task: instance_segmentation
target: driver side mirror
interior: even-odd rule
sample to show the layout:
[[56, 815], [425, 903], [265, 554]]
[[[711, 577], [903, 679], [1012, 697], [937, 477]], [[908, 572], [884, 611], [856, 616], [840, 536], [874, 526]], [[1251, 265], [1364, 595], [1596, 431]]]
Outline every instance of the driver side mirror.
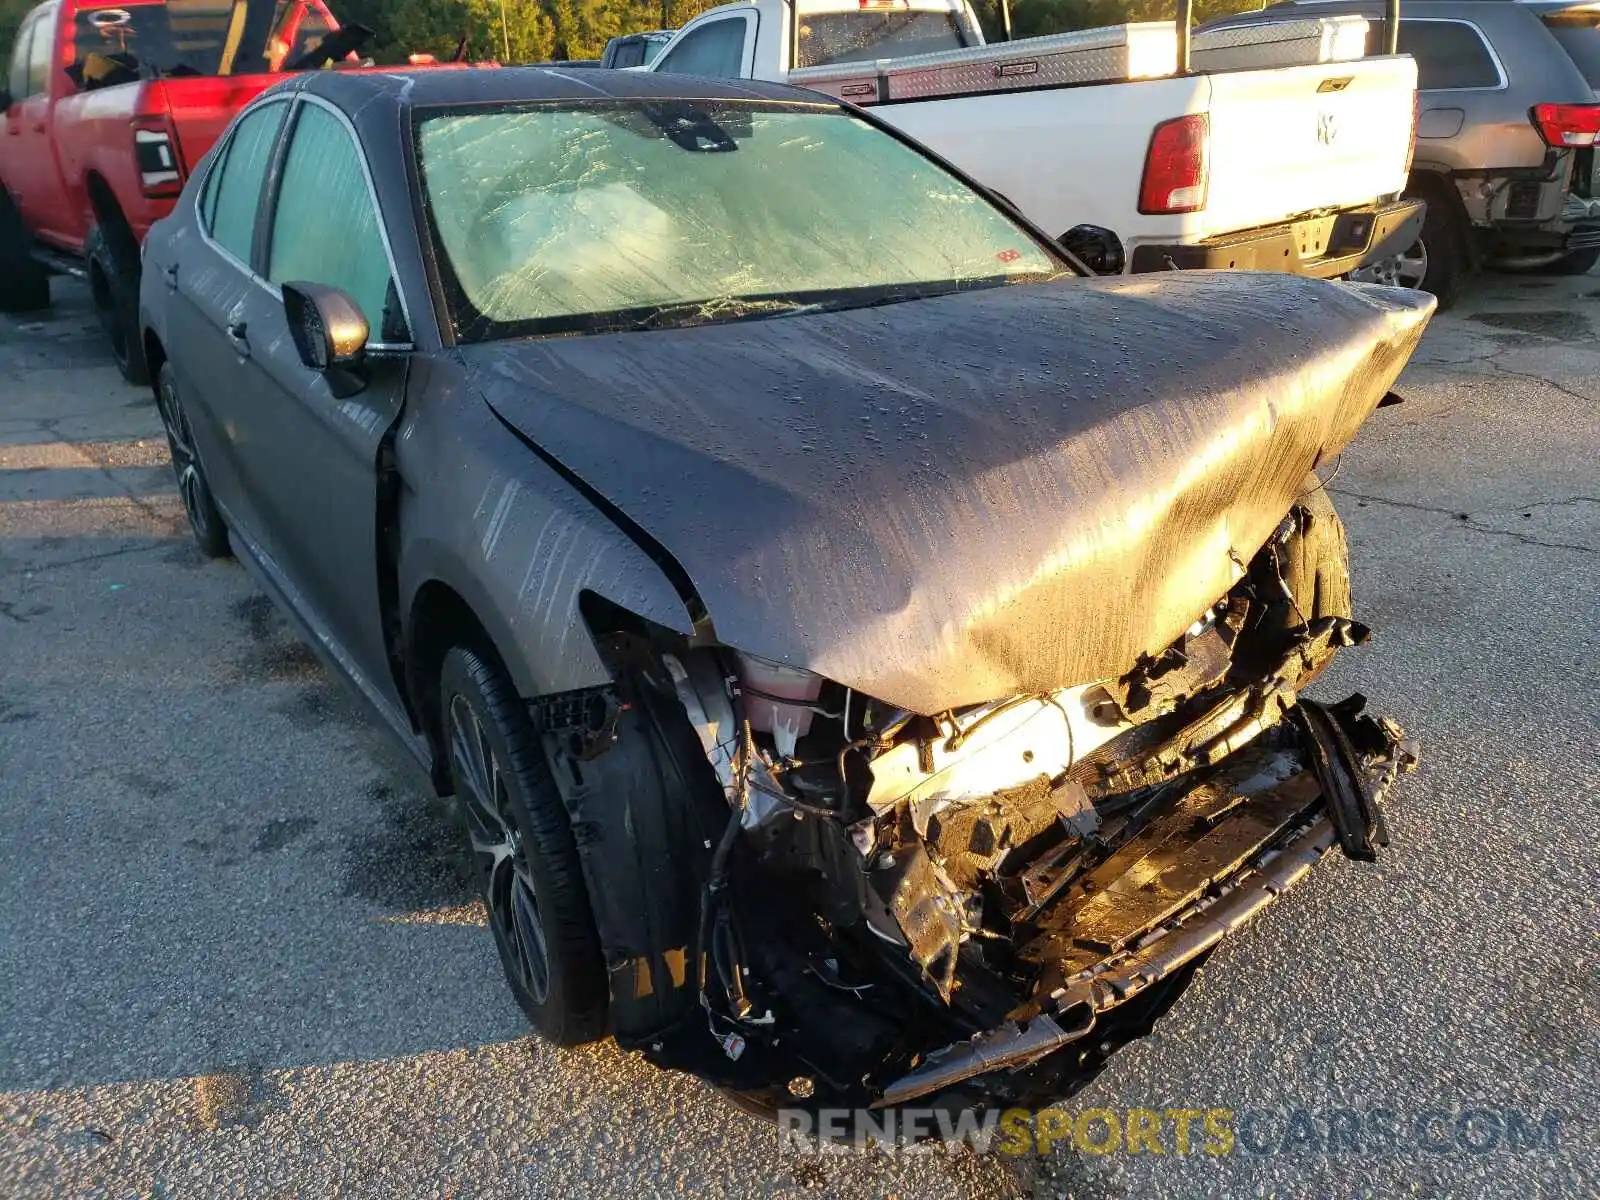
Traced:
[[356, 394], [367, 385], [365, 350], [370, 333], [368, 323], [354, 299], [339, 288], [308, 282], [283, 283], [281, 290], [290, 333], [303, 364], [326, 378], [334, 395], [341, 398]]
[[1059, 244], [1097, 275], [1117, 275], [1124, 271], [1126, 263], [1123, 245], [1115, 233], [1100, 226], [1081, 224], [1067, 231], [1059, 240]]

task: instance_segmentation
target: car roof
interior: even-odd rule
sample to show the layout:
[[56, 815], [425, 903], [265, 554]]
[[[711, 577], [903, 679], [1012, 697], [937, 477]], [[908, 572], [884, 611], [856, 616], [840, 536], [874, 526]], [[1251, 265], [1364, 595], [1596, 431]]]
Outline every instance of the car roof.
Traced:
[[796, 88], [763, 82], [705, 78], [668, 73], [547, 66], [514, 67], [449, 65], [377, 70], [326, 70], [298, 75], [288, 88], [322, 97], [345, 112], [357, 127], [405, 121], [413, 109], [467, 105], [509, 105], [544, 102], [601, 102], [609, 100], [755, 100], [839, 107], [835, 100]]

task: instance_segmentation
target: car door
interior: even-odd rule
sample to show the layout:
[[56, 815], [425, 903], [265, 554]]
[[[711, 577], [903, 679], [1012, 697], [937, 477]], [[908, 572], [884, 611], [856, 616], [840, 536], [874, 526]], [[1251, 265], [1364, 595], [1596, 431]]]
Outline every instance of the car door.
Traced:
[[266, 182], [291, 108], [287, 98], [260, 103], [242, 113], [208, 165], [193, 211], [177, 221], [164, 261], [156, 264], [168, 293], [168, 339], [175, 348], [171, 360], [209, 483], [230, 525], [250, 538], [263, 523], [255, 498], [244, 485], [243, 462], [249, 455], [249, 426], [240, 423], [241, 412], [249, 409], [242, 394], [256, 379], [247, 369], [251, 347], [246, 322], [252, 299], [276, 305], [277, 295], [253, 267]]
[[50, 7], [36, 11], [21, 27], [7, 82], [13, 100], [5, 115], [5, 139], [6, 181], [28, 228], [36, 235], [62, 246], [70, 240], [62, 227], [65, 216], [64, 191], [56, 153], [50, 137], [50, 98], [54, 40], [58, 9]]
[[377, 500], [379, 445], [399, 414], [409, 357], [410, 326], [396, 288], [393, 261], [364, 156], [353, 128], [338, 111], [314, 97], [297, 102], [280, 165], [271, 182], [260, 257], [269, 286], [306, 281], [340, 288], [352, 297], [370, 324], [365, 387], [354, 395], [335, 396], [326, 377], [302, 364], [280, 299], [259, 291], [246, 300], [247, 379], [230, 411], [240, 446], [240, 474], [261, 522], [255, 531], [291, 596], [317, 635], [357, 680], [397, 703], [379, 616]]

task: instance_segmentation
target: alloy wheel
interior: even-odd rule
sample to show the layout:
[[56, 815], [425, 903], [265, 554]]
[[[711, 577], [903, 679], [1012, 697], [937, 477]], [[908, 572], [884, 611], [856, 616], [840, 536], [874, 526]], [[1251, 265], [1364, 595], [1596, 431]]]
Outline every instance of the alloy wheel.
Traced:
[[1403, 253], [1383, 259], [1351, 273], [1350, 278], [1354, 281], [1415, 289], [1420, 288], [1427, 274], [1428, 258], [1426, 243], [1421, 238]]
[[462, 806], [492, 930], [506, 966], [536, 1005], [545, 1002], [550, 988], [550, 964], [543, 923], [539, 913], [526, 841], [511, 806], [505, 774], [480, 718], [463, 696], [452, 696], [449, 711], [451, 751]]
[[192, 529], [202, 541], [209, 535], [211, 518], [203, 490], [205, 486], [201, 473], [190, 425], [176, 389], [169, 380], [163, 380], [158, 392], [159, 407], [169, 444], [169, 450], [181, 498]]

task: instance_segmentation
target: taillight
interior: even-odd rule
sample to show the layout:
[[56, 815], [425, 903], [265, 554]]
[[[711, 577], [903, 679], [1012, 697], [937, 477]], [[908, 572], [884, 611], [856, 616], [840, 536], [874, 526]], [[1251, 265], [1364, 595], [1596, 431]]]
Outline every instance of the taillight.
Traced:
[[181, 190], [182, 179], [176, 149], [172, 140], [169, 126], [161, 118], [136, 118], [133, 123], [134, 153], [142, 191], [148, 198], [176, 196]]
[[1144, 214], [1176, 214], [1196, 212], [1206, 207], [1208, 172], [1209, 119], [1205, 113], [1188, 115], [1163, 122], [1153, 132], [1146, 158], [1140, 190], [1138, 210]]
[[1403, 174], [1409, 175], [1413, 162], [1420, 121], [1420, 92], [1413, 91], [1413, 97], [1412, 116], [1409, 139], [1407, 145]]
[[1530, 109], [1530, 118], [1548, 145], [1555, 148], [1594, 146], [1600, 132], [1600, 105], [1538, 104]]

